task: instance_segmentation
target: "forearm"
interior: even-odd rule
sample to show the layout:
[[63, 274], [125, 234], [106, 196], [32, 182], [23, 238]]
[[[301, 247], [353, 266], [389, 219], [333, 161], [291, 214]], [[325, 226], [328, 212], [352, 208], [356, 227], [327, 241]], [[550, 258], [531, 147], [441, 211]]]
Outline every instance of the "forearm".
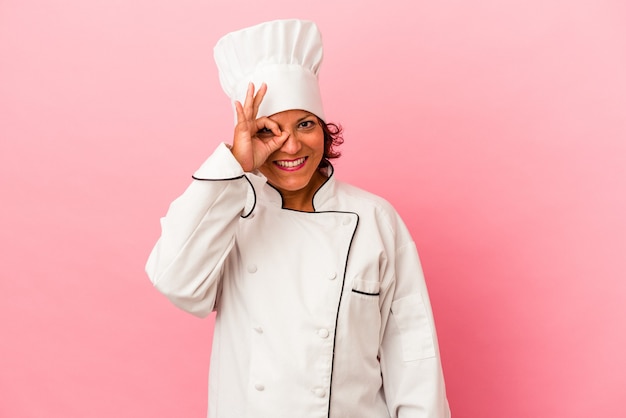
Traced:
[[146, 270], [155, 287], [164, 294], [178, 307], [199, 316], [205, 316], [213, 309], [223, 263], [233, 246], [238, 222], [246, 204], [249, 185], [241, 169], [228, 155], [228, 151], [221, 145], [194, 175], [194, 180], [183, 194], [172, 203], [166, 215], [161, 221], [162, 233], [147, 262]]
[[390, 414], [394, 418], [449, 418], [450, 414], [447, 400], [434, 320], [420, 262], [413, 242], [399, 248], [395, 254], [395, 267], [392, 283], [385, 293], [382, 305], [386, 324], [381, 346], [380, 358], [386, 397]]

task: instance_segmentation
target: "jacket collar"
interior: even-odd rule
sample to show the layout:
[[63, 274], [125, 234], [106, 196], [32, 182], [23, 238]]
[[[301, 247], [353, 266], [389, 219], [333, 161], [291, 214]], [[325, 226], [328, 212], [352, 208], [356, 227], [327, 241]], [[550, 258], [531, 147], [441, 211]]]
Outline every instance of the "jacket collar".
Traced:
[[[334, 167], [329, 163], [328, 167], [322, 170], [322, 174], [324, 174], [328, 179], [323, 183], [313, 196], [313, 207], [316, 212], [326, 210], [328, 210], [328, 204], [335, 197], [336, 183], [334, 175]], [[274, 206], [283, 207], [283, 203], [282, 196], [279, 191], [268, 183], [266, 177], [258, 171], [255, 171], [253, 176], [249, 176], [250, 181], [257, 194], [258, 198]]]

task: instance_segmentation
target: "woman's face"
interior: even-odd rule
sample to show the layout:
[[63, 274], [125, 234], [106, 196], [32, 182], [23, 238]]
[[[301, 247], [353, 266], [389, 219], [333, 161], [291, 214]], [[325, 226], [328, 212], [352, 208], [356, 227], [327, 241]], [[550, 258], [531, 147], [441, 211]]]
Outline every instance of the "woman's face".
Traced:
[[[279, 125], [281, 131], [287, 131], [290, 135], [280, 148], [269, 156], [259, 170], [268, 180], [268, 182], [284, 194], [291, 194], [300, 192], [307, 193], [310, 187], [317, 187], [317, 183], [311, 181], [315, 174], [319, 176], [318, 167], [324, 155], [324, 135], [322, 127], [314, 114], [301, 110], [288, 110], [268, 116]], [[272, 136], [272, 133], [259, 132], [257, 135], [262, 139], [266, 135]]]

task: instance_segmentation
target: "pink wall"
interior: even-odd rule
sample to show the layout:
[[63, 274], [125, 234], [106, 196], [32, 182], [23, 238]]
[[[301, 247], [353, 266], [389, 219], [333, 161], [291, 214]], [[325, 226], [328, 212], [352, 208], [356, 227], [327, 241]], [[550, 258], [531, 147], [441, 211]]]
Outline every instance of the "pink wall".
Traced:
[[211, 324], [178, 311], [152, 289], [142, 267], [159, 231], [158, 219], [190, 180], [190, 175], [218, 141], [231, 138], [232, 118], [228, 102], [221, 91], [212, 59], [212, 45], [225, 32], [275, 17], [307, 17], [318, 21], [327, 44], [322, 79], [328, 117], [345, 125], [344, 157], [337, 164], [338, 177], [386, 196], [404, 216], [420, 248], [436, 315], [451, 406], [455, 418], [625, 417], [626, 353], [626, 62], [626, 8], [622, 0], [398, 1], [333, 1], [298, 2], [279, 0], [247, 2], [128, 0], [57, 1], [3, 0], [0, 4], [0, 239], [2, 251], [0, 290], [0, 417], [203, 417], [205, 412]]

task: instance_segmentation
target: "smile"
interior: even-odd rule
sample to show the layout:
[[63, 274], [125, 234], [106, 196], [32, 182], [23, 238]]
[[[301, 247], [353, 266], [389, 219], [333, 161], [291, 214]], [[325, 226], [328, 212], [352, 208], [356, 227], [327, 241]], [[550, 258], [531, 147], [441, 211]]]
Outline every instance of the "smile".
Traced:
[[298, 159], [297, 159], [289, 161], [290, 160], [278, 160], [274, 162], [279, 168], [288, 170], [292, 170], [300, 168], [305, 162], [307, 158], [308, 157], [303, 157]]

